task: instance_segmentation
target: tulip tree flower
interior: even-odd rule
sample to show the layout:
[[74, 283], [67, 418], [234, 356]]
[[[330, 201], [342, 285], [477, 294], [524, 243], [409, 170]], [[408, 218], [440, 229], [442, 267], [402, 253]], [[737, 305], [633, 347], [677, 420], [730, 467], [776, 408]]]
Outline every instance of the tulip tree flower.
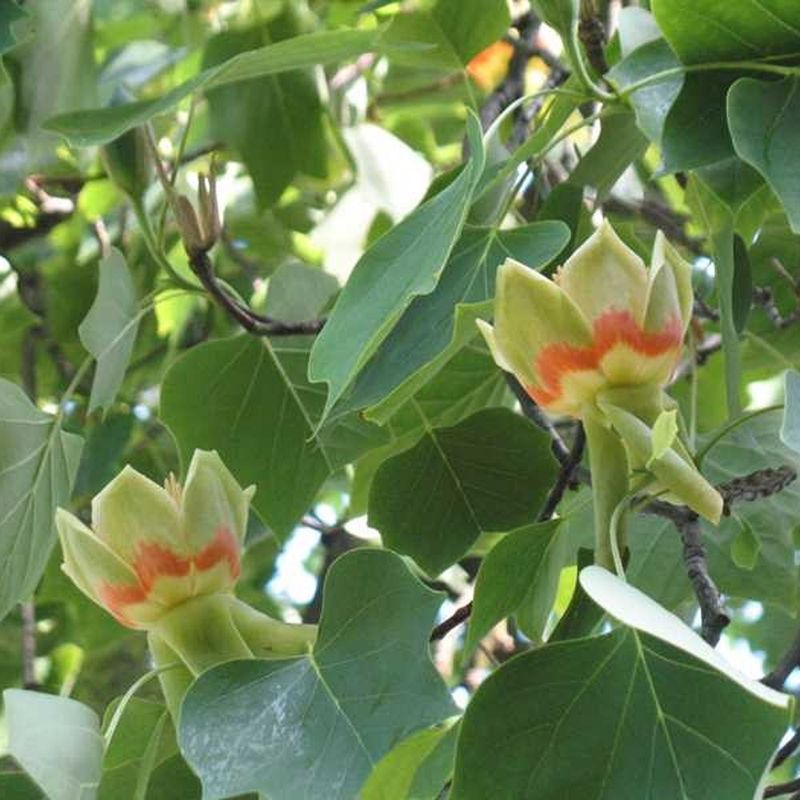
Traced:
[[63, 570], [85, 594], [112, 614], [123, 626], [147, 631], [150, 649], [158, 666], [180, 663], [182, 668], [162, 672], [161, 681], [170, 707], [174, 714], [185, 689], [198, 672], [228, 659], [302, 654], [312, 642], [314, 626], [289, 625], [262, 614], [234, 597], [233, 590], [238, 577], [249, 504], [255, 487], [241, 488], [215, 451], [195, 450], [183, 488], [170, 474], [163, 488], [128, 466], [92, 500], [92, 529], [69, 512], [58, 508], [55, 520], [63, 551]]
[[723, 511], [720, 494], [701, 476], [680, 437], [660, 448], [652, 437], [656, 420], [675, 405], [663, 390], [679, 359], [692, 310], [691, 268], [658, 232], [649, 269], [623, 242], [606, 222], [556, 271], [553, 281], [510, 259], [499, 268], [493, 326], [480, 320], [478, 324], [498, 365], [516, 376], [533, 400], [548, 413], [582, 419], [587, 435], [594, 496], [597, 562], [606, 567], [613, 565], [609, 525], [615, 509], [631, 489], [631, 478], [648, 475], [647, 491], [686, 505], [715, 524]]

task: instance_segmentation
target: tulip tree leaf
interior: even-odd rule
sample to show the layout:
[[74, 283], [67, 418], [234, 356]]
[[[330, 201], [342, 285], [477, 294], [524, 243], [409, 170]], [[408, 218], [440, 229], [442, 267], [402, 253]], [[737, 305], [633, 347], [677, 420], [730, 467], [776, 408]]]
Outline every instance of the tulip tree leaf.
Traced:
[[552, 607], [560, 573], [564, 560], [562, 553], [566, 538], [559, 533], [560, 521], [556, 520], [537, 524], [527, 525], [508, 534], [492, 548], [482, 563], [476, 582], [472, 613], [470, 617], [465, 651], [470, 653], [495, 624], [513, 613], [522, 606], [535, 606], [538, 613], [526, 614], [536, 618], [538, 631], [525, 631], [533, 639], [541, 639], [548, 614]]
[[241, 485], [256, 484], [257, 490], [252, 506], [279, 537], [286, 536], [312, 503], [324, 480], [334, 471], [388, 438], [384, 432], [354, 415], [337, 418], [318, 431], [318, 422], [324, 401], [324, 389], [309, 384], [305, 376], [309, 344], [308, 337], [284, 337], [273, 341], [242, 336], [201, 344], [176, 361], [164, 378], [161, 395], [161, 416], [177, 438], [184, 465], [188, 463], [194, 448], [216, 449]]
[[544, 500], [555, 476], [556, 466], [550, 454], [548, 437], [525, 418], [506, 409], [486, 409], [449, 428], [433, 428], [417, 407], [425, 427], [425, 434], [414, 447], [385, 461], [374, 475], [369, 498], [369, 523], [381, 532], [385, 544], [396, 551], [410, 555], [431, 575], [437, 574], [463, 556], [481, 533], [507, 531], [531, 521]]
[[484, 154], [480, 126], [474, 115], [469, 115], [467, 125], [467, 134], [472, 156], [459, 175], [444, 189], [420, 206], [374, 244], [357, 263], [325, 326], [314, 344], [309, 365], [309, 376], [312, 381], [327, 383], [329, 388], [323, 419], [400, 319], [415, 297], [429, 294], [435, 289], [464, 224], [469, 204], [484, 166]]
[[739, 157], [759, 171], [767, 181], [780, 199], [795, 233], [800, 233], [800, 162], [797, 133], [800, 122], [800, 77], [791, 76], [777, 82], [769, 82], [745, 78], [736, 81], [728, 95], [728, 119], [734, 146]]
[[[273, 205], [298, 172], [322, 178], [326, 173], [325, 145], [319, 98], [312, 75], [299, 70], [266, 76], [216, 88], [208, 92], [210, 132], [213, 137], [236, 148], [241, 155], [253, 180], [254, 188], [261, 207]], [[226, 31], [209, 40], [205, 53], [204, 66], [219, 64], [240, 52], [254, 49], [270, 39], [287, 39], [296, 33], [287, 25], [290, 15], [284, 14], [259, 29]]]
[[[475, 331], [474, 318], [459, 326], [459, 315], [468, 315], [480, 305], [493, 298], [496, 269], [507, 258], [513, 258], [534, 269], [540, 269], [555, 259], [568, 243], [570, 232], [564, 223], [556, 221], [534, 223], [506, 231], [489, 228], [466, 227], [453, 250], [436, 287], [431, 293], [415, 298], [370, 360], [361, 371], [342, 407], [355, 409], [373, 405], [394, 394], [389, 403], [395, 407], [398, 397], [404, 397], [415, 384], [414, 377], [423, 367], [427, 378], [431, 370], [426, 366], [435, 361], [439, 369], [455, 348], [463, 344], [461, 332], [471, 338]], [[387, 415], [379, 408], [369, 411], [367, 416], [379, 422], [385, 421]]]
[[662, 32], [683, 63], [692, 64], [719, 61], [756, 59], [784, 54], [791, 55], [800, 51], [800, 6], [792, 0], [758, 0], [754, 2], [730, 2], [726, 0], [653, 0], [651, 8]]
[[63, 113], [49, 119], [43, 127], [64, 136], [74, 146], [89, 146], [107, 143], [130, 129], [143, 124], [156, 115], [170, 111], [182, 100], [196, 91], [322, 64], [327, 64], [354, 57], [375, 48], [378, 36], [377, 31], [343, 30], [317, 32], [299, 36], [234, 56], [220, 65], [207, 69], [163, 95], [155, 98], [104, 108], [85, 109]]
[[18, 602], [31, 594], [43, 573], [55, 538], [53, 518], [56, 508], [68, 504], [80, 457], [83, 441], [80, 437], [62, 431], [58, 420], [34, 407], [19, 387], [0, 378], [0, 620]]
[[787, 372], [785, 376], [785, 404], [784, 415], [780, 435], [782, 442], [800, 455], [800, 373], [793, 370]]
[[459, 726], [457, 722], [437, 726], [419, 731], [402, 741], [379, 761], [359, 794], [360, 800], [438, 800], [452, 772]]
[[334, 563], [326, 578], [319, 636], [311, 652], [301, 658], [230, 662], [207, 671], [190, 687], [182, 706], [179, 735], [181, 750], [202, 780], [206, 800], [255, 791], [276, 800], [295, 800], [299, 797], [324, 797], [333, 800], [352, 800], [375, 765], [395, 745], [414, 732], [450, 717], [455, 710], [446, 687], [429, 658], [428, 637], [441, 596], [422, 585], [398, 556], [387, 551], [363, 549], [349, 552]]
[[69, 698], [16, 689], [6, 689], [3, 694], [9, 733], [9, 751], [46, 794], [48, 800], [93, 800], [97, 795], [101, 772], [104, 746], [98, 717], [90, 707]]
[[[586, 796], [603, 800], [639, 800], [644, 797], [691, 799], [713, 795], [734, 800], [751, 800], [757, 796], [774, 752], [789, 722], [791, 700], [735, 672], [723, 659], [684, 624], [645, 595], [598, 567], [587, 567], [581, 574], [581, 584], [594, 600], [624, 624], [606, 636], [560, 642], [521, 655], [504, 664], [482, 684], [466, 711], [459, 740], [451, 800], [482, 800], [495, 795], [496, 787], [502, 785], [505, 796], [533, 800], [560, 800], [565, 797]], [[747, 740], [741, 737], [742, 724], [747, 724]]]
[[107, 409], [112, 405], [124, 378], [136, 337], [141, 314], [131, 273], [121, 252], [114, 247], [106, 258], [100, 261], [98, 291], [92, 306], [79, 327], [81, 342], [97, 361], [97, 365], [92, 385], [89, 407], [90, 413], [97, 408]]

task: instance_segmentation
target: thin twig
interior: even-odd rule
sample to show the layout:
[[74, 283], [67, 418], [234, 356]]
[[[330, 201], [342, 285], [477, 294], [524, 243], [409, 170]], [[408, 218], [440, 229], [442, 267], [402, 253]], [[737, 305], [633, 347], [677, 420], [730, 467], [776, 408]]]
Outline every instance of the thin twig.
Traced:
[[775, 669], [761, 679], [761, 683], [771, 688], [778, 690], [782, 689], [786, 681], [796, 667], [800, 666], [800, 633], [798, 633], [787, 651], [782, 657]]
[[553, 516], [567, 489], [576, 483], [575, 474], [580, 465], [585, 447], [586, 441], [585, 433], [582, 425], [578, 423], [574, 440], [567, 459], [562, 464], [556, 479], [538, 516], [538, 521], [547, 521]]
[[33, 601], [25, 601], [20, 604], [20, 611], [22, 628], [21, 635], [22, 679], [24, 689], [34, 689], [38, 688], [35, 671], [36, 645], [36, 630], [35, 607]]
[[189, 254], [189, 262], [193, 272], [198, 278], [208, 293], [214, 300], [229, 316], [250, 333], [259, 336], [312, 335], [319, 333], [324, 324], [325, 319], [290, 323], [257, 314], [234, 299], [219, 283], [215, 277], [210, 259], [206, 251], [196, 251]]
[[789, 740], [781, 746], [775, 756], [771, 765], [771, 769], [776, 769], [795, 753], [800, 746], [800, 729], [795, 729]]
[[448, 618], [434, 628], [430, 636], [431, 642], [444, 638], [449, 632], [468, 619], [472, 611], [472, 601], [459, 608]]
[[765, 799], [777, 797], [794, 792], [800, 789], [800, 777], [785, 783], [767, 786], [763, 794], [763, 798]]

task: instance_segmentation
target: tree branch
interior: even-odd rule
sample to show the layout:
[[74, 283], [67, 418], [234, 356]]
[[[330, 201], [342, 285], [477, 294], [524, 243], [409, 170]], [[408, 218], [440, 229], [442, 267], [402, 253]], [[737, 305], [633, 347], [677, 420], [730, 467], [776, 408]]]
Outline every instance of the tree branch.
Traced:
[[577, 484], [576, 473], [580, 466], [585, 448], [586, 438], [583, 426], [579, 423], [576, 429], [575, 438], [567, 458], [562, 464], [555, 482], [550, 491], [544, 505], [539, 514], [538, 521], [546, 521], [551, 519], [568, 488]]
[[[767, 786], [762, 797], [765, 799], [777, 797], [788, 794], [800, 790], [800, 778], [784, 783]], [[790, 799], [794, 800], [794, 797]]]

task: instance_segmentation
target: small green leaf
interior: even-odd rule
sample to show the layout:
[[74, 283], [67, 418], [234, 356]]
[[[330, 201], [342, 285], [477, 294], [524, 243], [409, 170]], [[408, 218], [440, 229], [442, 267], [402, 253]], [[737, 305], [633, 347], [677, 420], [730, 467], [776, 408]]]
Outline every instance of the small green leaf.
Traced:
[[49, 800], [92, 800], [96, 797], [100, 779], [103, 754], [103, 739], [100, 733], [99, 719], [93, 710], [83, 704], [69, 698], [16, 689], [8, 689], [3, 692], [9, 732], [9, 751], [46, 794]]
[[678, 434], [677, 409], [662, 411], [654, 422], [652, 430], [652, 453], [646, 464], [648, 468], [652, 467], [653, 463], [664, 455], [672, 446]]
[[[735, 800], [754, 800], [790, 718], [791, 699], [739, 674], [682, 622], [646, 596], [599, 567], [587, 567], [579, 578], [590, 597], [624, 625], [606, 636], [550, 644], [509, 660], [483, 683], [467, 708], [459, 740], [452, 800], [486, 800], [502, 785], [505, 796], [521, 800], [554, 800], [582, 796], [606, 800], [639, 800], [643, 798], [703, 798], [712, 796]], [[740, 735], [742, 720], [747, 720], [747, 742]]]
[[108, 256], [101, 260], [99, 267], [99, 283], [96, 297], [88, 313], [79, 326], [80, 341], [95, 358], [97, 364], [90, 397], [89, 413], [98, 408], [106, 410], [112, 405], [123, 381], [137, 335], [138, 325], [143, 313], [139, 307], [133, 280], [124, 257], [118, 249], [112, 248]]
[[15, 384], [0, 378], [0, 510], [0, 620], [17, 602], [31, 595], [43, 573], [55, 538], [54, 515], [57, 507], [67, 505], [79, 462], [83, 441], [80, 437], [62, 431], [58, 420], [38, 410]]
[[731, 544], [731, 558], [734, 564], [741, 569], [752, 570], [757, 563], [761, 546], [758, 540], [750, 527], [745, 521], [740, 522], [740, 529], [738, 533]]
[[419, 731], [398, 744], [378, 762], [359, 794], [360, 800], [437, 800], [452, 774], [459, 725], [455, 719], [447, 723]]
[[327, 800], [352, 800], [375, 765], [394, 746], [414, 732], [450, 717], [455, 710], [446, 687], [430, 660], [428, 637], [441, 596], [421, 584], [398, 556], [383, 550], [359, 549], [340, 557], [327, 574], [318, 640], [307, 656], [291, 659], [229, 662], [205, 672], [190, 688], [182, 705], [179, 738], [182, 751], [203, 782], [205, 800], [214, 800], [254, 790], [274, 800], [295, 800], [299, 797], [323, 797]]
[[527, 525], [508, 534], [492, 548], [482, 563], [476, 581], [472, 612], [469, 622], [465, 653], [471, 652], [495, 624], [512, 614], [522, 606], [537, 606], [537, 631], [525, 630], [531, 638], [541, 640], [547, 619], [552, 608], [561, 569], [564, 564], [565, 537], [559, 534], [559, 519], [538, 524]]
[[551, 456], [547, 436], [526, 419], [506, 409], [486, 409], [450, 428], [432, 428], [418, 408], [425, 427], [425, 435], [414, 447], [385, 461], [378, 470], [372, 482], [369, 501], [369, 523], [381, 532], [385, 545], [410, 556], [431, 575], [436, 575], [466, 553], [481, 533], [507, 531], [531, 521], [544, 500], [555, 475], [556, 465]]
[[322, 387], [310, 385], [306, 378], [309, 337], [284, 337], [273, 341], [242, 336], [202, 344], [177, 360], [165, 375], [161, 392], [161, 416], [177, 438], [184, 465], [188, 463], [194, 448], [216, 449], [242, 485], [256, 484], [253, 507], [279, 537], [285, 537], [310, 506], [326, 477], [364, 452], [388, 440], [385, 432], [353, 415], [335, 418], [325, 429], [318, 426], [324, 400]]
[[138, 101], [114, 107], [86, 109], [60, 114], [48, 120], [42, 127], [63, 135], [74, 146], [87, 146], [103, 144], [116, 138], [129, 129], [144, 124], [154, 116], [171, 110], [192, 92], [297, 69], [332, 63], [353, 57], [375, 48], [378, 37], [377, 31], [343, 30], [323, 31], [300, 36], [237, 55], [220, 65], [203, 71], [167, 93], [153, 99]]
[[780, 438], [786, 446], [791, 448], [800, 455], [800, 374], [796, 371], [792, 370], [785, 373], [785, 403], [784, 414], [780, 432]]
[[739, 157], [759, 171], [768, 182], [780, 199], [795, 233], [800, 233], [800, 156], [797, 133], [800, 123], [800, 76], [791, 76], [777, 82], [769, 82], [745, 78], [736, 81], [728, 94], [727, 106], [728, 120], [735, 149]]
[[325, 326], [315, 342], [309, 364], [309, 378], [315, 382], [326, 382], [329, 388], [323, 420], [401, 317], [415, 297], [431, 293], [435, 288], [464, 224], [468, 207], [484, 164], [484, 156], [480, 125], [475, 115], [469, 115], [467, 125], [471, 159], [458, 176], [446, 188], [419, 207], [373, 245], [357, 263]]

